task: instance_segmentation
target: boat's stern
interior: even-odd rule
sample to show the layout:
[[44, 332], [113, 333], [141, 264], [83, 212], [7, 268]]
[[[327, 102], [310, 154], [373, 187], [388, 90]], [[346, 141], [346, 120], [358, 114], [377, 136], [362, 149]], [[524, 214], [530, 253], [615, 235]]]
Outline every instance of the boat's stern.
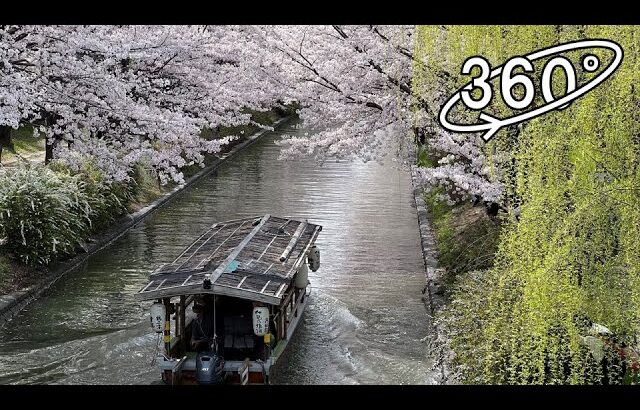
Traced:
[[269, 384], [269, 372], [271, 365], [271, 359], [265, 362], [258, 360], [251, 360], [247, 359], [243, 361], [231, 360], [233, 361], [222, 361], [221, 371], [219, 377], [203, 380], [201, 369], [198, 369], [197, 360], [194, 356], [190, 358], [186, 356], [181, 359], [168, 359], [163, 356], [158, 356], [157, 361], [158, 367], [160, 368], [163, 382], [167, 384], [237, 384], [241, 385], [260, 384]]

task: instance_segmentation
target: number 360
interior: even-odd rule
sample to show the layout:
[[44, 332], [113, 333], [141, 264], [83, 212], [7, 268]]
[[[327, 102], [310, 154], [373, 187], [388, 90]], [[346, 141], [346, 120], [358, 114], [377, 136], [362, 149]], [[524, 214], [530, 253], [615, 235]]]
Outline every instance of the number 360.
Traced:
[[[521, 67], [524, 72], [533, 72], [534, 68], [530, 60], [524, 57], [513, 57], [504, 64], [500, 78], [500, 84], [501, 94], [504, 101], [510, 108], [519, 110], [527, 108], [533, 101], [535, 92], [534, 85], [531, 79], [525, 74], [519, 74], [513, 75], [513, 70], [517, 67]], [[465, 75], [469, 75], [474, 67], [480, 67], [480, 75], [472, 79], [472, 90], [462, 90], [461, 95], [464, 104], [472, 110], [480, 110], [485, 108], [490, 102], [493, 96], [492, 86], [486, 80], [490, 80], [491, 70], [489, 62], [481, 56], [475, 56], [466, 60], [460, 72]], [[574, 66], [567, 58], [559, 56], [548, 61], [543, 68], [541, 83], [541, 87], [544, 99], [548, 103], [555, 100], [551, 88], [551, 80], [554, 69], [559, 66], [566, 72], [566, 94], [574, 91], [576, 87], [576, 72]], [[512, 90], [519, 83], [525, 88], [524, 96], [519, 100], [513, 97]], [[474, 100], [471, 96], [473, 89], [481, 89], [482, 95], [480, 99]], [[557, 108], [564, 109], [571, 103], [567, 103]]]

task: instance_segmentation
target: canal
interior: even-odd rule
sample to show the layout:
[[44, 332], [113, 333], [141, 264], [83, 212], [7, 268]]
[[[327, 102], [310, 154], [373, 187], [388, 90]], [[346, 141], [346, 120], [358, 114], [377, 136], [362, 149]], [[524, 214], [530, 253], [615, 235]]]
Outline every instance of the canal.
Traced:
[[424, 275], [417, 221], [409, 173], [389, 165], [345, 161], [327, 162], [320, 166], [312, 160], [278, 161], [279, 148], [273, 143], [280, 135], [306, 132], [295, 119], [283, 125], [194, 185], [109, 246], [89, 258], [83, 266], [64, 276], [42, 297], [28, 306], [0, 331], [0, 383], [105, 384], [150, 384], [159, 380], [159, 371], [151, 364], [157, 340], [149, 325], [147, 304], [135, 301], [133, 296], [147, 281], [149, 271], [170, 260], [210, 224], [218, 221], [266, 214], [304, 218], [324, 226], [317, 243], [321, 251], [322, 268], [310, 275], [312, 290], [310, 303], [291, 343], [274, 370], [273, 383], [302, 384], [417, 384], [434, 383], [437, 377], [425, 344], [420, 341], [430, 332], [429, 318], [421, 297]]

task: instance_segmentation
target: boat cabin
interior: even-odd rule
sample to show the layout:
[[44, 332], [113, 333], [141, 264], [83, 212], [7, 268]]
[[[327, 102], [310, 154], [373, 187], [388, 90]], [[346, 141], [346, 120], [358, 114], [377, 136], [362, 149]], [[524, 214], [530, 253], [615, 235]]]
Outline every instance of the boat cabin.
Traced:
[[156, 360], [166, 383], [198, 383], [203, 384], [230, 383], [247, 384], [268, 382], [270, 369], [287, 345], [306, 306], [309, 292], [308, 269], [315, 271], [319, 268], [319, 252], [314, 243], [322, 227], [303, 220], [268, 215], [221, 222], [209, 227], [170, 263], [161, 266], [150, 274], [149, 281], [135, 296], [138, 300], [153, 301], [150, 311], [152, 328], [162, 337], [164, 348]]

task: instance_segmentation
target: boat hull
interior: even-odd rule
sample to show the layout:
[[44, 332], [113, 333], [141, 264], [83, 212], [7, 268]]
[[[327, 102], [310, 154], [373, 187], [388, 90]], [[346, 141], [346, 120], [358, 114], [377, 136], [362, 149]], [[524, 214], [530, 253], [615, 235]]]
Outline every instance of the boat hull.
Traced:
[[[268, 360], [263, 362], [258, 360], [232, 361], [225, 361], [223, 369], [224, 384], [270, 384], [270, 370], [281, 356], [287, 347], [302, 318], [310, 297], [310, 290], [308, 286], [292, 307], [291, 318], [288, 322], [286, 337], [278, 342], [274, 347]], [[163, 356], [158, 356], [158, 364], [162, 373], [162, 381], [166, 384], [174, 385], [179, 384], [198, 384], [196, 377], [196, 364], [194, 358], [168, 359]]]

